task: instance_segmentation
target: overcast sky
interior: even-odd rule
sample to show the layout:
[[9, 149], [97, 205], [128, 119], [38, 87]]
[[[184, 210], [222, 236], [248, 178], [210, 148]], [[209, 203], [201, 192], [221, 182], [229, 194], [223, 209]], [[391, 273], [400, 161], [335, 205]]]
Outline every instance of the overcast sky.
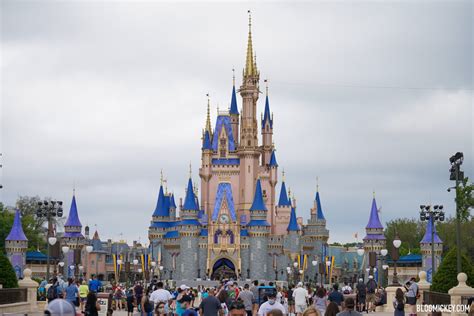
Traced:
[[[330, 232], [330, 241], [350, 242], [355, 231], [363, 238], [374, 189], [384, 223], [397, 217], [417, 217], [419, 204], [443, 203], [449, 216], [454, 214], [453, 194], [445, 190], [450, 186], [448, 158], [457, 151], [465, 152], [464, 173], [473, 176], [473, 48], [473, 1], [358, 1], [234, 3], [225, 4], [216, 2], [186, 3], [70, 1], [64, 2], [2, 0], [1, 99], [1, 151], [3, 155], [0, 201], [12, 206], [20, 195], [50, 196], [64, 201], [68, 212], [75, 182], [79, 215], [83, 225], [97, 226], [101, 237], [118, 239], [121, 232], [129, 242], [140, 237], [144, 242], [156, 201], [162, 168], [175, 195], [183, 198], [190, 160], [193, 166], [193, 179], [197, 182], [202, 130], [205, 121], [206, 93], [210, 93], [214, 123], [217, 106], [224, 109], [230, 104], [233, 66], [240, 86], [246, 50], [248, 8], [253, 12], [253, 37], [261, 79], [268, 78], [271, 110], [274, 114], [274, 138], [279, 166], [286, 170], [286, 180], [297, 200], [297, 215], [307, 218], [314, 199], [318, 175], [323, 209]], [[263, 96], [258, 103], [259, 118], [264, 106]]]

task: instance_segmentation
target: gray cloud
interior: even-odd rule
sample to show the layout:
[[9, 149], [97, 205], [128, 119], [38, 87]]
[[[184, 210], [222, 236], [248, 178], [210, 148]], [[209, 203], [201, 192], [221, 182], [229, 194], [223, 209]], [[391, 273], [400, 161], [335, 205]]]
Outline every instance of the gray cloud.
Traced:
[[[11, 205], [19, 195], [53, 196], [69, 202], [71, 198], [72, 182], [76, 182], [79, 212], [83, 224], [97, 225], [102, 236], [118, 238], [120, 231], [129, 239], [144, 238], [155, 205], [161, 167], [169, 178], [169, 189], [183, 197], [189, 161], [193, 163], [195, 180], [200, 159], [200, 134], [205, 118], [206, 93], [210, 92], [213, 106], [227, 107], [230, 100], [232, 67], [236, 69], [238, 84], [244, 60], [248, 3], [199, 3], [2, 1], [2, 100], [1, 124], [3, 165], [1, 200]], [[417, 205], [429, 201], [445, 204], [449, 213], [454, 211], [453, 196], [447, 193], [448, 157], [458, 150], [465, 151], [465, 174], [472, 174], [472, 88], [472, 3], [468, 1], [371, 2], [252, 3], [254, 45], [262, 78], [269, 78], [271, 108], [275, 117], [275, 139], [278, 163], [287, 171], [287, 181], [297, 198], [299, 216], [308, 217], [318, 176], [324, 209], [333, 241], [349, 241], [356, 231], [362, 232], [368, 219], [373, 189], [382, 208], [383, 222], [401, 216], [416, 217]], [[263, 96], [259, 103], [259, 111], [263, 111]]]

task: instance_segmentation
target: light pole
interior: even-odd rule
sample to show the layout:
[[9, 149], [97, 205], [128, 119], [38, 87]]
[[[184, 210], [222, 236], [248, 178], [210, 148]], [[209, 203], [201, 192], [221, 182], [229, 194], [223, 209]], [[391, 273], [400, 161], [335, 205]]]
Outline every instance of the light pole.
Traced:
[[[361, 245], [357, 250], [358, 257], [359, 256], [361, 257], [364, 256], [365, 252], [364, 248]], [[363, 264], [360, 265], [359, 274], [359, 279], [362, 274], [363, 277], [363, 270], [362, 272]]]
[[[456, 233], [457, 255], [457, 274], [461, 273], [461, 242], [460, 233], [461, 229], [460, 222], [460, 217], [458, 201], [458, 190], [460, 182], [464, 180], [464, 172], [460, 170], [460, 166], [462, 165], [463, 161], [463, 153], [458, 151], [455, 155], [451, 156], [449, 160], [451, 164], [450, 173], [450, 180], [455, 181], [456, 187], [456, 196], [455, 200], [456, 204]], [[448, 188], [448, 192], [450, 191]]]
[[392, 286], [400, 286], [397, 275], [397, 262], [399, 258], [399, 249], [402, 243], [398, 236], [398, 234], [396, 234], [396, 236], [394, 240], [393, 239], [392, 258], [394, 262], [394, 272], [392, 282]]
[[62, 201], [48, 201], [44, 200], [38, 202], [38, 208], [35, 215], [39, 218], [44, 217], [47, 219], [48, 226], [47, 237], [47, 263], [46, 278], [49, 282], [50, 270], [50, 245], [52, 246], [56, 243], [57, 239], [53, 236], [52, 227], [52, 218], [57, 217], [63, 217]]
[[434, 277], [436, 267], [435, 266], [435, 251], [434, 242], [435, 222], [438, 221], [442, 222], [445, 218], [445, 215], [443, 211], [443, 205], [434, 205], [433, 207], [430, 205], [420, 205], [420, 219], [423, 223], [423, 221], [428, 221], [427, 225], [431, 225], [431, 253], [432, 251], [431, 257], [432, 271], [431, 276]]
[[89, 254], [93, 251], [93, 247], [92, 245], [88, 245], [84, 248], [86, 249], [87, 257], [87, 261], [86, 276], [88, 273], [90, 277], [90, 261]]
[[[70, 249], [68, 246], [62, 246], [61, 251], [62, 249], [63, 257], [63, 261], [61, 267], [64, 267], [65, 263], [66, 262], [64, 262]], [[65, 274], [63, 269], [63, 275]], [[67, 266], [66, 267], [67, 269]]]
[[317, 268], [316, 268], [318, 264], [318, 261], [313, 259], [312, 264], [314, 271], [314, 282], [315, 286], [317, 285], [318, 281], [318, 277]]
[[[383, 268], [385, 265], [385, 258], [388, 253], [388, 250], [384, 248], [380, 250], [380, 255], [379, 259], [380, 265], [381, 266], [383, 270], [386, 270]], [[379, 278], [378, 282], [381, 286], [383, 282], [383, 272], [382, 270], [381, 272], [379, 268]]]
[[330, 277], [331, 276], [330, 271], [331, 261], [327, 260], [326, 263], [327, 268], [326, 281], [329, 286], [331, 282]]

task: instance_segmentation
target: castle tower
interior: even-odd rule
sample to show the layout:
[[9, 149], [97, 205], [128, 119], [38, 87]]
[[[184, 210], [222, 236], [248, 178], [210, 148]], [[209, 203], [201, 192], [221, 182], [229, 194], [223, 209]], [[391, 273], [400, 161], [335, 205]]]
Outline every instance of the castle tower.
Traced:
[[269, 102], [268, 93], [268, 84], [266, 88], [266, 93], [265, 108], [261, 123], [262, 145], [262, 152], [263, 150], [262, 159], [262, 165], [265, 166], [270, 164], [273, 153], [273, 115], [270, 114]]
[[299, 255], [300, 251], [299, 235], [300, 229], [297, 220], [295, 207], [291, 206], [290, 219], [287, 229], [288, 233], [285, 239], [286, 244], [285, 245], [285, 252], [287, 252], [292, 260], [292, 262], [298, 253]]
[[443, 247], [443, 242], [438, 235], [436, 230], [436, 226], [434, 225], [432, 217], [430, 217], [428, 222], [427, 222], [425, 235], [420, 242], [420, 246], [422, 255], [422, 264], [423, 270], [427, 272], [427, 276], [428, 282], [432, 282], [432, 232], [433, 234], [434, 246], [435, 254], [434, 252], [435, 260], [435, 270], [436, 272], [441, 262], [441, 258]]
[[270, 229], [270, 225], [267, 221], [267, 210], [263, 199], [260, 179], [258, 179], [256, 185], [253, 203], [250, 209], [250, 221], [247, 226], [249, 237], [249, 247], [250, 257], [249, 266], [251, 279], [266, 279], [269, 272], [267, 268], [268, 237]]
[[271, 234], [275, 234], [275, 230], [276, 214], [275, 210], [276, 192], [276, 187], [278, 175], [278, 164], [276, 158], [276, 154], [274, 149], [272, 149], [269, 164], [265, 168], [267, 169], [269, 174], [268, 181], [269, 187], [266, 188], [269, 190], [269, 197], [267, 200], [267, 205], [269, 210], [267, 215], [267, 219], [271, 226]]
[[253, 54], [251, 26], [251, 18], [249, 13], [249, 25], [246, 64], [243, 74], [243, 82], [240, 91], [242, 98], [242, 108], [240, 130], [240, 141], [238, 149], [238, 153], [240, 160], [239, 199], [240, 203], [240, 215], [244, 215], [249, 216], [249, 209], [252, 203], [256, 179], [257, 179], [260, 154], [258, 146], [258, 131], [256, 115], [257, 102], [259, 95], [259, 72]]
[[16, 274], [17, 278], [23, 277], [23, 270], [26, 263], [26, 251], [28, 247], [28, 240], [24, 233], [21, 220], [20, 211], [16, 210], [12, 228], [9, 234], [5, 240], [5, 247], [6, 253]]
[[[310, 218], [306, 226], [303, 227], [303, 232], [302, 241], [304, 254], [308, 255], [309, 262], [316, 260], [319, 262], [324, 262], [324, 248], [327, 244], [329, 236], [329, 231], [326, 227], [326, 222], [320, 198], [319, 189], [319, 184], [317, 188], [313, 206], [310, 211]], [[313, 267], [312, 265], [308, 265], [310, 275], [315, 275], [317, 267]]]
[[67, 268], [67, 277], [72, 277], [78, 272], [70, 267], [76, 265], [81, 262], [81, 250], [83, 246], [84, 241], [84, 237], [81, 232], [82, 230], [82, 225], [79, 219], [75, 195], [75, 191], [74, 189], [70, 210], [68, 217], [64, 226], [65, 230], [64, 235], [62, 239], [63, 246], [65, 245], [69, 247], [69, 252], [65, 256], [64, 261]]
[[236, 93], [235, 86], [235, 75], [233, 75], [233, 86], [232, 91], [230, 108], [229, 112], [231, 119], [232, 130], [234, 137], [235, 141], [238, 142], [239, 140], [239, 113], [237, 103]]
[[197, 263], [199, 262], [198, 253], [198, 248], [199, 236], [201, 228], [201, 225], [198, 220], [198, 214], [199, 210], [196, 203], [196, 199], [193, 188], [192, 180], [190, 174], [187, 187], [185, 200], [180, 212], [181, 221], [178, 222], [177, 229], [179, 233], [179, 241], [180, 249], [178, 271], [177, 271], [182, 280], [193, 280], [198, 274], [198, 267]]
[[[212, 177], [212, 159], [213, 149], [211, 140], [212, 138], [212, 131], [210, 125], [210, 102], [208, 98], [206, 127], [204, 131], [203, 138], [202, 150], [201, 163], [201, 167], [199, 171], [199, 175], [201, 179], [201, 197], [202, 207], [204, 210], [204, 214], [209, 214], [210, 188], [211, 190], [210, 181]], [[238, 117], [238, 111], [237, 114]]]
[[285, 180], [285, 173], [283, 170], [282, 176], [282, 180], [279, 198], [278, 203], [275, 208], [274, 235], [282, 235], [286, 234], [288, 224], [290, 219], [291, 207], [291, 202], [288, 197], [287, 192]]
[[369, 221], [366, 227], [366, 235], [363, 240], [364, 244], [365, 255], [365, 265], [363, 268], [365, 269], [370, 267], [368, 252], [373, 252], [380, 253], [380, 251], [386, 247], [386, 239], [384, 235], [383, 229], [384, 229], [379, 219], [378, 210], [375, 198], [375, 192], [374, 195], [370, 214]]

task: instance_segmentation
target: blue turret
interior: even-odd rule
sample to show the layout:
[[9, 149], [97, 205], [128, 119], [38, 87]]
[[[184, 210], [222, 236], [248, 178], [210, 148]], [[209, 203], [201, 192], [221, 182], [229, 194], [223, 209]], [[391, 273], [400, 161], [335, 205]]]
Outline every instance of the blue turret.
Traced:
[[268, 95], [267, 93], [265, 104], [265, 108], [263, 117], [262, 122], [262, 130], [265, 126], [265, 125], [267, 121], [270, 125], [270, 129], [274, 128], [273, 127], [273, 120], [270, 113], [269, 104], [269, 100]]
[[267, 209], [263, 200], [263, 198], [261, 186], [260, 179], [258, 179], [256, 184], [256, 188], [254, 198], [250, 211], [267, 211]]
[[239, 113], [237, 103], [236, 93], [235, 89], [235, 85], [233, 85], [232, 91], [231, 102], [229, 114], [239, 115]]
[[291, 206], [291, 204], [288, 198], [285, 182], [284, 179], [282, 182], [280, 194], [278, 205], [279, 206]]
[[202, 150], [212, 150], [212, 145], [210, 137], [209, 131], [206, 130], [204, 134]]
[[6, 239], [6, 241], [27, 241], [27, 238], [23, 231], [21, 219], [19, 210], [16, 210], [14, 219], [11, 231], [10, 232]]
[[195, 195], [193, 189], [192, 179], [190, 178], [189, 177], [188, 183], [185, 200], [182, 210], [190, 210], [199, 211], [199, 209], [196, 203], [196, 200]]
[[291, 207], [290, 219], [289, 223], [288, 228], [287, 227], [288, 232], [296, 231], [296, 233], [299, 229], [296, 216], [295, 208], [293, 207]]
[[271, 156], [269, 165], [271, 166], [269, 167], [277, 167], [278, 165], [276, 159], [275, 152], [273, 149]]
[[17, 278], [23, 277], [23, 270], [26, 264], [26, 251], [28, 247], [28, 242], [27, 238], [24, 233], [22, 226], [20, 212], [21, 211], [17, 210], [16, 211], [11, 231], [5, 240], [5, 247], [6, 253], [14, 270], [16, 274]]
[[319, 194], [319, 190], [318, 192], [317, 190], [315, 199], [317, 211], [317, 219], [320, 220], [325, 220], [325, 219], [321, 205]]
[[169, 209], [166, 204], [165, 197], [163, 190], [163, 186], [161, 184], [160, 187], [157, 202], [153, 215], [153, 217], [165, 217], [169, 216]]
[[64, 225], [65, 230], [64, 237], [69, 238], [83, 238], [83, 236], [81, 232], [82, 228], [82, 225], [79, 219], [75, 195], [74, 193], [73, 196], [69, 214], [66, 222]]
[[371, 211], [368, 224], [367, 223], [366, 229], [383, 229], [383, 227], [381, 223], [378, 215], [378, 211], [375, 198], [374, 196], [372, 203]]

